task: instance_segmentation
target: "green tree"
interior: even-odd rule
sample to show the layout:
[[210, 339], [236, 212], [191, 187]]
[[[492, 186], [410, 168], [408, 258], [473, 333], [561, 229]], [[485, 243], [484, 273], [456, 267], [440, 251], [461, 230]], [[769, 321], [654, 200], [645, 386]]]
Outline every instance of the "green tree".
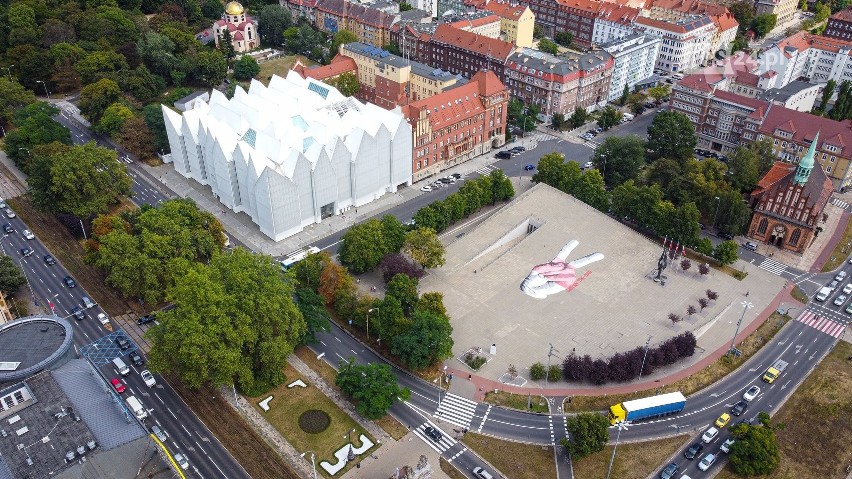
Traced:
[[270, 5], [264, 5], [258, 14], [258, 33], [263, 43], [273, 47], [277, 47], [283, 44], [284, 40], [283, 32], [292, 25], [292, 18], [289, 9], [276, 4]]
[[110, 51], [96, 51], [91, 53], [81, 60], [75, 65], [75, 69], [80, 76], [83, 83], [88, 84], [93, 83], [103, 78], [111, 78], [117, 81], [117, 73], [126, 70], [128, 67], [125, 57], [118, 53]]
[[436, 268], [445, 264], [445, 249], [439, 238], [434, 230], [430, 228], [417, 228], [405, 234], [405, 240], [402, 251], [413, 260], [425, 268]]
[[820, 112], [824, 112], [826, 108], [828, 103], [832, 97], [836, 86], [836, 81], [833, 79], [829, 79], [825, 86], [824, 86], [819, 107]]
[[311, 288], [304, 287], [296, 290], [297, 306], [305, 321], [306, 327], [305, 338], [299, 342], [308, 343], [312, 343], [316, 342], [316, 333], [320, 331], [328, 331], [330, 328], [330, 317], [328, 311], [325, 307], [325, 300]]
[[614, 126], [618, 125], [621, 120], [623, 116], [622, 113], [617, 110], [608, 104], [601, 112], [597, 122], [600, 127], [606, 130]]
[[233, 39], [229, 29], [226, 28], [222, 30], [220, 37], [219, 35], [218, 47], [225, 59], [228, 64], [230, 65], [236, 57], [236, 52], [232, 42], [233, 42]]
[[248, 55], [243, 55], [234, 64], [234, 77], [239, 80], [246, 81], [250, 80], [255, 77], [260, 73], [260, 67], [255, 59]]
[[[831, 9], [828, 5], [824, 5], [819, 2], [816, 2], [814, 11], [815, 15], [813, 19], [816, 23], [820, 23], [826, 20], [831, 14]], [[773, 21], [772, 27], [773, 29], [775, 25]]]
[[567, 450], [573, 460], [577, 460], [599, 451], [603, 450], [609, 438], [608, 429], [610, 424], [606, 416], [599, 413], [581, 413], [577, 415], [568, 418], [566, 422], [566, 427], [571, 439], [563, 439], [561, 443]]
[[664, 84], [662, 85], [653, 87], [649, 89], [648, 93], [655, 101], [659, 101], [669, 96], [671, 91], [670, 85]]
[[626, 82], [625, 84], [622, 93], [618, 101], [619, 106], [624, 106], [627, 102], [630, 92], [629, 86]]
[[732, 13], [739, 24], [739, 29], [741, 33], [744, 33], [751, 25], [754, 18], [754, 3], [749, 1], [738, 1], [728, 6], [729, 11]]
[[648, 100], [648, 95], [642, 92], [639, 92], [628, 95], [626, 103], [634, 114], [640, 114], [645, 110], [644, 103]]
[[338, 30], [332, 38], [332, 41], [330, 49], [330, 53], [332, 56], [337, 54], [341, 45], [344, 45], [350, 43], [357, 42], [358, 40], [356, 36], [353, 32], [346, 30]]
[[[198, 53], [197, 62], [197, 74], [200, 81], [206, 86], [211, 87], [221, 84], [224, 80], [227, 74], [228, 67], [224, 57], [219, 52], [206, 50]], [[278, 7], [275, 5], [269, 5], [272, 7]]]
[[729, 165], [731, 172], [730, 181], [732, 186], [744, 193], [753, 191], [759, 179], [759, 159], [757, 153], [748, 147], [740, 146], [732, 156]]
[[537, 362], [530, 366], [529, 372], [531, 380], [540, 380], [545, 378], [546, 372], [546, 368], [541, 362]]
[[[176, 54], [177, 48], [174, 42], [166, 35], [152, 31], [145, 34], [136, 45], [138, 55], [143, 59], [150, 70], [155, 73], [165, 78], [169, 77], [171, 71], [177, 68], [178, 62]], [[88, 83], [84, 78], [84, 82]]]
[[404, 245], [407, 232], [406, 228], [394, 215], [384, 215], [381, 219], [383, 242], [384, 247], [383, 254], [396, 253], [400, 251]]
[[406, 315], [410, 314], [415, 308], [417, 304], [419, 296], [417, 290], [419, 281], [402, 273], [393, 276], [386, 286], [386, 297], [391, 296], [397, 299], [402, 307]]
[[595, 150], [592, 156], [592, 161], [596, 169], [602, 172], [606, 186], [615, 187], [628, 180], [636, 178], [645, 162], [645, 141], [636, 135], [630, 135], [621, 137], [617, 136], [608, 137]]
[[374, 420], [382, 417], [398, 398], [403, 401], [411, 398], [409, 389], [399, 387], [396, 377], [392, 373], [389, 365], [383, 364], [355, 365], [353, 357], [347, 362], [341, 361], [335, 383], [342, 391], [356, 401], [356, 410], [362, 415], [369, 419]]
[[743, 35], [737, 34], [732, 44], [730, 53], [732, 54], [739, 51], [745, 50], [748, 46], [748, 42], [747, 38]]
[[575, 108], [575, 110], [569, 120], [573, 128], [578, 128], [584, 125], [588, 119], [589, 116], [586, 110], [582, 107]]
[[9, 256], [0, 256], [0, 292], [9, 295], [15, 293], [26, 281], [21, 269]]
[[551, 115], [551, 126], [553, 129], [561, 131], [566, 122], [564, 114], [558, 112]]
[[693, 151], [697, 142], [694, 127], [687, 116], [679, 112], [671, 111], [664, 111], [657, 114], [648, 130], [648, 149], [652, 150], [658, 157], [663, 157], [678, 161], [682, 163], [693, 157]]
[[146, 333], [153, 343], [149, 356], [151, 369], [178, 374], [191, 389], [207, 383], [216, 386], [234, 383], [245, 393], [253, 396], [266, 392], [284, 380], [282, 372], [287, 357], [305, 335], [306, 327], [302, 316], [292, 300], [293, 292], [291, 284], [281, 280], [281, 270], [272, 257], [256, 255], [240, 248], [228, 253], [214, 256], [208, 265], [195, 263], [168, 289], [167, 297], [176, 308], [161, 314], [162, 320]]
[[121, 98], [121, 89], [115, 81], [105, 78], [86, 86], [81, 90], [79, 107], [82, 114], [93, 124], [98, 124], [106, 109]]
[[394, 336], [391, 340], [391, 353], [399, 357], [411, 370], [420, 370], [437, 363], [452, 356], [453, 341], [452, 336], [452, 327], [447, 318], [423, 311], [416, 311], [412, 316], [413, 323], [409, 329], [400, 335]]
[[763, 139], [757, 140], [748, 144], [748, 148], [758, 157], [758, 176], [762, 177], [766, 173], [767, 173], [777, 159], [778, 159], [774, 151], [772, 140], [765, 136]]
[[538, 43], [538, 48], [540, 51], [554, 55], [558, 55], [559, 51], [558, 45], [552, 41], [546, 38], [542, 38]]
[[418, 301], [417, 305], [415, 308], [415, 312], [425, 312], [445, 318], [449, 319], [446, 309], [443, 303], [443, 294], [438, 292], [427, 292], [422, 295]]
[[130, 109], [123, 105], [115, 102], [106, 109], [98, 124], [93, 127], [95, 131], [102, 134], [111, 135], [121, 130], [125, 121], [133, 117], [134, 115]]
[[58, 109], [45, 102], [36, 102], [23, 107], [14, 114], [13, 122], [19, 127], [11, 132], [7, 130], [3, 146], [8, 157], [13, 160], [18, 167], [28, 174], [35, 150], [37, 146], [56, 142], [71, 144], [70, 130], [53, 119], [54, 114], [58, 114]]
[[720, 243], [714, 248], [712, 256], [723, 265], [733, 264], [738, 258], [738, 245], [733, 241], [725, 241]]
[[361, 88], [360, 82], [355, 74], [351, 72], [344, 72], [334, 80], [328, 82], [337, 88], [343, 95], [349, 97], [357, 95]]
[[374, 269], [385, 255], [387, 250], [384, 237], [382, 223], [378, 220], [373, 218], [365, 222], [351, 227], [343, 236], [338, 253], [341, 263], [357, 275]]
[[91, 142], [84, 145], [68, 146], [55, 143], [34, 151], [29, 180], [33, 201], [39, 208], [56, 213], [69, 213], [82, 218], [104, 212], [122, 196], [130, 195], [132, 182], [126, 171], [126, 165], [117, 161], [117, 156], [114, 150], [99, 147]]
[[400, 12], [403, 12], [411, 10], [414, 8], [412, 5], [404, 1], [400, 1], [399, 6]]
[[[592, 169], [580, 175], [580, 179], [574, 184], [569, 193], [573, 195], [578, 199], [602, 212], [607, 212], [609, 209], [609, 199], [604, 182], [603, 177], [598, 170]], [[579, 165], [573, 162], [568, 165], [569, 173], [572, 169], [579, 172]]]
[[510, 180], [500, 168], [489, 172], [488, 178], [491, 184], [491, 190], [492, 194], [491, 199], [491, 205], [500, 201], [506, 201], [512, 198], [515, 193], [514, 188]]
[[573, 41], [573, 34], [568, 31], [557, 32], [554, 36], [554, 41], [558, 44], [566, 48], [570, 48]]
[[4, 124], [7, 131], [15, 110], [36, 102], [36, 96], [16, 81], [7, 79], [8, 77], [0, 75], [0, 124]]
[[735, 473], [746, 476], [759, 476], [771, 474], [778, 466], [780, 461], [780, 454], [774, 427], [773, 429], [766, 419], [763, 424], [753, 425], [739, 425], [732, 429], [736, 441], [731, 447], [729, 455], [731, 466]]
[[[769, 14], [762, 14], [754, 17], [751, 23], [751, 27], [758, 38], [763, 38], [767, 34], [775, 27], [777, 20], [777, 15]], [[830, 9], [828, 11], [830, 14]], [[822, 20], [817, 20], [818, 22]]]

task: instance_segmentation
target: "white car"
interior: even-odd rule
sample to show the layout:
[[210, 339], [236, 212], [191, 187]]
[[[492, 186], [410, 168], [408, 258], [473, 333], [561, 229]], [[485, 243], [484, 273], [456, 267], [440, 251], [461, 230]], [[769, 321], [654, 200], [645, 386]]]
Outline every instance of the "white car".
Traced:
[[183, 469], [185, 470], [189, 468], [189, 464], [185, 456], [184, 456], [180, 453], [176, 454], [175, 453], [174, 459], [177, 464]]
[[421, 187], [420, 190], [426, 192], [432, 191], [433, 188], [429, 185], [425, 185]]
[[835, 277], [835, 280], [839, 281], [843, 281], [847, 275], [848, 274], [844, 271], [839, 271]]
[[140, 372], [140, 374], [143, 379], [145, 383], [148, 387], [152, 387], [156, 385], [156, 380], [152, 374], [149, 370], [144, 370]]
[[33, 240], [35, 237], [33, 233], [29, 230], [23, 230], [22, 235], [28, 240]]
[[594, 167], [594, 166], [593, 162], [589, 161], [590, 162], [586, 162], [583, 166], [583, 169], [590, 169]]
[[706, 430], [702, 436], [702, 438], [703, 442], [708, 443], [712, 442], [718, 435], [719, 431], [716, 427], [710, 427], [710, 428]]
[[720, 450], [725, 453], [729, 453], [730, 451], [730, 447], [736, 442], [734, 438], [729, 438], [721, 445]]
[[712, 466], [716, 459], [716, 455], [712, 453], [708, 453], [698, 464], [698, 468], [703, 471], [706, 471]]
[[750, 402], [756, 398], [760, 393], [761, 390], [759, 386], [754, 385], [756, 386], [751, 386], [742, 396], [744, 400]]
[[102, 325], [105, 325], [109, 323], [109, 317], [104, 313], [98, 313], [97, 318]]
[[5, 211], [5, 215], [9, 218], [15, 218], [16, 216], [16, 215], [12, 209], [8, 208], [6, 208]]
[[852, 283], [849, 283], [844, 287], [842, 291], [843, 293], [848, 295], [848, 294], [852, 293]]
[[846, 300], [847, 296], [843, 294], [842, 294], [840, 295], [839, 295], [834, 299], [833, 304], [837, 306], [841, 306]]

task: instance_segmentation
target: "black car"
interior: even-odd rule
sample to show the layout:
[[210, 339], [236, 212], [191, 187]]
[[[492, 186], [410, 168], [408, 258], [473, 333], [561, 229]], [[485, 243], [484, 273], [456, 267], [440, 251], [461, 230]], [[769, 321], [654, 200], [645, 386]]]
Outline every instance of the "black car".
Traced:
[[75, 280], [70, 276], [63, 277], [63, 281], [66, 287], [70, 288], [74, 288], [77, 285]]
[[522, 146], [516, 146], [511, 149], [511, 151], [523, 152], [526, 151], [526, 148]]
[[156, 320], [156, 313], [151, 313], [151, 314], [143, 316], [137, 319], [137, 324], [141, 325], [146, 324], [152, 322]]
[[749, 404], [745, 401], [739, 401], [739, 402], [735, 404], [731, 410], [732, 414], [735, 416], [739, 416], [743, 414], [747, 409]]
[[72, 315], [78, 320], [83, 320], [87, 317], [86, 316], [84, 312], [80, 306], [75, 306], [71, 311]]
[[679, 470], [679, 465], [675, 463], [672, 463], [668, 465], [660, 472], [659, 477], [661, 479], [672, 479], [676, 475]]
[[25, 247], [20, 249], [20, 252], [22, 256], [27, 257], [31, 256], [33, 254], [33, 250], [32, 249], [28, 247]]
[[9, 223], [5, 223], [3, 226], [3, 231], [8, 234], [11, 233], [12, 233], [15, 231], [11, 224]]
[[144, 362], [141, 356], [138, 352], [139, 351], [134, 350], [129, 353], [129, 356], [134, 365], [139, 366], [143, 366]]
[[512, 154], [508, 151], [499, 151], [495, 156], [496, 158], [501, 159], [507, 159], [511, 158]]
[[117, 345], [122, 349], [128, 349], [130, 346], [130, 342], [123, 336], [117, 336], [114, 340]]
[[461, 179], [462, 175], [459, 173], [454, 173], [449, 176], [451, 176], [456, 179], [456, 180]]
[[530, 171], [535, 170], [535, 165], [531, 164], [528, 164], [524, 166], [524, 170], [526, 171]]
[[49, 254], [44, 256], [44, 262], [48, 265], [55, 265], [56, 263], [56, 261], [54, 257], [51, 257], [53, 256]]
[[431, 439], [435, 442], [439, 442], [442, 438], [442, 434], [436, 429], [430, 426], [426, 426], [424, 429], [425, 434]]
[[683, 454], [686, 459], [692, 460], [701, 453], [704, 448], [702, 443], [698, 442], [690, 446]]
[[728, 233], [721, 233], [719, 236], [725, 240], [726, 240], [730, 241], [734, 239], [733, 235], [732, 235]]

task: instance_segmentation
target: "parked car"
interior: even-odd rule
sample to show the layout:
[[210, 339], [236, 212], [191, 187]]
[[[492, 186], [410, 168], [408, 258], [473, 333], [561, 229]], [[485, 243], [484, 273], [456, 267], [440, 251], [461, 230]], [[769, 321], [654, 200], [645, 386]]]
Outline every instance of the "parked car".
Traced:
[[524, 166], [524, 170], [526, 171], [530, 171], [535, 170], [536, 166], [532, 164], [528, 164]]
[[56, 263], [56, 261], [54, 257], [51, 257], [53, 256], [49, 254], [44, 256], [44, 262], [48, 265], [55, 265]]
[[852, 283], [848, 283], [843, 289], [842, 292], [845, 294], [852, 294]]
[[22, 233], [25, 239], [29, 240], [33, 240], [35, 237], [33, 233], [30, 230], [26, 229], [22, 232]]
[[429, 185], [425, 185], [421, 187], [420, 190], [426, 192], [432, 191], [434, 189]]
[[5, 201], [1, 199], [0, 200], [0, 209], [4, 209], [8, 207]]
[[144, 363], [144, 361], [140, 354], [139, 355], [138, 351], [134, 350], [129, 353], [129, 356], [134, 365], [139, 366], [141, 367]]
[[76, 287], [76, 282], [71, 276], [67, 276], [63, 278], [64, 285], [68, 288], [72, 288]]
[[849, 303], [851, 304], [848, 304], [844, 311], [848, 314], [852, 314], [852, 302]]
[[729, 438], [720, 446], [720, 450], [725, 453], [729, 453], [730, 451], [730, 447], [736, 442], [734, 438]]
[[122, 349], [125, 350], [129, 348], [130, 346], [130, 342], [124, 336], [120, 335], [114, 339], [114, 340], [117, 345]]
[[743, 414], [747, 409], [748, 408], [748, 404], [749, 403], [744, 400], [742, 400], [738, 402], [732, 407], [731, 413], [735, 416], [739, 416]]
[[459, 173], [453, 173], [449, 176], [451, 176], [457, 180], [462, 178], [462, 175]]
[[12, 209], [8, 208], [6, 208], [5, 211], [5, 215], [9, 218], [15, 218], [16, 216], [16, 215]]
[[183, 469], [185, 470], [189, 468], [189, 464], [187, 458], [180, 453], [177, 454], [175, 454], [174, 459], [177, 464]]
[[835, 306], [840, 306], [846, 301], [847, 297], [846, 295], [842, 294], [836, 297], [833, 302]]
[[728, 233], [720, 233], [719, 237], [720, 236], [723, 239], [728, 241], [732, 241], [734, 238], [734, 236]]
[[32, 248], [26, 247], [20, 249], [20, 252], [22, 256], [27, 257], [31, 256], [33, 253], [34, 252]]
[[719, 431], [718, 429], [714, 427], [710, 427], [710, 428], [706, 430], [702, 436], [702, 439], [704, 443], [709, 443], [713, 441], [718, 435]]
[[675, 463], [670, 463], [661, 471], [659, 475], [659, 479], [673, 479], [679, 470], [679, 465]]
[[152, 322], [156, 320], [156, 313], [149, 313], [151, 314], [147, 315], [141, 317], [137, 319], [137, 324], [141, 325], [146, 324]]
[[724, 413], [720, 415], [720, 416], [715, 422], [716, 427], [720, 428], [724, 428], [730, 421], [731, 417], [729, 413]]
[[431, 426], [426, 426], [424, 429], [424, 433], [431, 439], [435, 442], [440, 442], [442, 438], [442, 433], [435, 428]]
[[759, 394], [761, 390], [760, 387], [756, 386], [751, 386], [743, 395], [743, 399], [748, 402], [749, 402], [756, 398]]
[[71, 314], [78, 320], [83, 320], [87, 317], [86, 316], [83, 310], [80, 306], [74, 306], [71, 311]]
[[166, 432], [157, 426], [156, 425], [152, 426], [151, 431], [159, 441], [164, 442], [168, 439], [168, 436]]
[[116, 392], [121, 393], [125, 392], [126, 388], [124, 384], [118, 379], [113, 377], [110, 381]]
[[839, 271], [835, 276], [835, 280], [841, 282], [846, 278], [847, 274], [845, 271]]
[[691, 445], [684, 453], [684, 457], [692, 461], [696, 456], [700, 454], [704, 448], [702, 443], [698, 442]]
[[508, 159], [512, 156], [510, 152], [504, 150], [499, 152], [495, 154], [495, 157], [499, 159]]
[[707, 471], [714, 463], [716, 460], [716, 455], [712, 453], [708, 453], [698, 464], [698, 468], [703, 471]]
[[834, 291], [838, 288], [839, 284], [840, 283], [836, 280], [832, 280], [828, 285], [832, 292]]
[[3, 229], [4, 233], [9, 234], [13, 233], [15, 231], [11, 224], [12, 223], [6, 223], [3, 225]]
[[512, 148], [509, 150], [512, 151], [522, 152], [526, 151], [526, 148], [522, 146], [516, 146]]
[[743, 245], [744, 248], [751, 251], [755, 251], [757, 250], [757, 246], [755, 243], [751, 242], [745, 242]]
[[146, 370], [140, 371], [140, 375], [148, 387], [152, 387], [156, 385], [156, 380], [150, 371]]

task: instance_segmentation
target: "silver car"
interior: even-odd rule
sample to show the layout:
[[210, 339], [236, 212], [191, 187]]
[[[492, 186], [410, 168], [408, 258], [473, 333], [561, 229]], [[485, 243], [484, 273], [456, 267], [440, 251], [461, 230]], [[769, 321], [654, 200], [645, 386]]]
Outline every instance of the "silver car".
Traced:
[[835, 306], [840, 306], [846, 301], [847, 297], [846, 295], [842, 294], [836, 297], [833, 302]]
[[154, 425], [153, 427], [152, 425], [151, 431], [155, 436], [156, 438], [162, 442], [165, 442], [168, 438], [168, 436], [166, 432], [158, 427], [159, 426]]
[[183, 469], [185, 470], [189, 468], [189, 464], [188, 461], [184, 455], [180, 453], [176, 454], [175, 453], [174, 459], [177, 464]]

